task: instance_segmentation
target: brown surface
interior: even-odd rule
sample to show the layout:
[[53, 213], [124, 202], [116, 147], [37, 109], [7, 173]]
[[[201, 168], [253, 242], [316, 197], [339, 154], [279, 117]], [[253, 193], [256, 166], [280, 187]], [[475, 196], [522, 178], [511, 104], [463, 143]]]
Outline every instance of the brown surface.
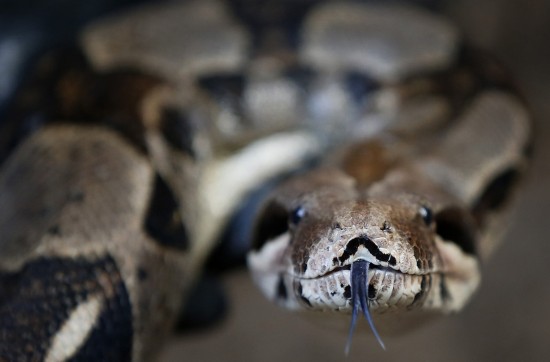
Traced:
[[546, 229], [550, 212], [550, 141], [550, 122], [546, 119], [550, 114], [550, 1], [490, 0], [453, 0], [452, 12], [466, 28], [473, 41], [495, 50], [514, 70], [533, 108], [537, 124], [537, 147], [533, 171], [527, 183], [514, 224], [507, 238], [488, 264], [484, 266], [483, 285], [478, 294], [461, 314], [441, 319], [408, 335], [398, 338], [384, 337], [388, 352], [382, 351], [370, 334], [356, 334], [350, 357], [346, 359], [343, 352], [346, 338], [345, 334], [321, 328], [293, 314], [281, 310], [267, 302], [252, 285], [245, 272], [229, 275], [226, 281], [233, 305], [232, 314], [221, 327], [209, 332], [190, 335], [176, 339], [165, 349], [161, 361], [333, 361], [542, 361], [550, 359], [550, 289], [547, 275], [550, 270], [550, 243]]

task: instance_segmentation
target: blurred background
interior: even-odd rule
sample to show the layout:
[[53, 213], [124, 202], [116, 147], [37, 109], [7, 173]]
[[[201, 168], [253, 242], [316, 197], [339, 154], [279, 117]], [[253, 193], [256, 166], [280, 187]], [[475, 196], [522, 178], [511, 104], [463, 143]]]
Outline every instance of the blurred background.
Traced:
[[[531, 105], [536, 124], [536, 140], [535, 159], [508, 236], [491, 260], [484, 267], [482, 288], [462, 313], [438, 320], [408, 335], [384, 338], [388, 350], [383, 352], [370, 334], [356, 334], [350, 357], [343, 356], [347, 334], [322, 329], [297, 315], [281, 310], [264, 299], [252, 284], [246, 270], [233, 271], [222, 277], [230, 305], [230, 311], [226, 319], [215, 327], [175, 337], [166, 345], [160, 357], [161, 362], [182, 361], [375, 361], [550, 361], [550, 290], [550, 242], [546, 228], [550, 211], [550, 143], [546, 141], [550, 135], [550, 43], [550, 0], [418, 0], [423, 4], [444, 13], [458, 24], [470, 42], [491, 50], [511, 68]], [[0, 116], [19, 82], [38, 55], [47, 50], [71, 41], [81, 26], [91, 19], [114, 9], [145, 0], [101, 0], [91, 1], [47, 0], [0, 0]]]

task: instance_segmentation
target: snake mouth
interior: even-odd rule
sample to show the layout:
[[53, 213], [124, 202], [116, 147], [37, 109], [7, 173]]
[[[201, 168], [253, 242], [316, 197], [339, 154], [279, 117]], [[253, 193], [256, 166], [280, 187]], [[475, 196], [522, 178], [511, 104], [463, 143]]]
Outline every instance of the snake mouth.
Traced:
[[334, 268], [323, 274], [319, 275], [315, 277], [298, 277], [294, 275], [293, 276], [299, 279], [314, 280], [318, 279], [322, 279], [341, 272], [346, 271], [351, 272], [353, 264], [354, 264], [360, 261], [364, 261], [369, 263], [369, 270], [379, 270], [398, 274], [407, 275], [415, 275], [413, 274], [405, 273], [399, 270], [374, 263], [365, 259], [357, 259], [348, 264], [342, 266], [338, 266]]

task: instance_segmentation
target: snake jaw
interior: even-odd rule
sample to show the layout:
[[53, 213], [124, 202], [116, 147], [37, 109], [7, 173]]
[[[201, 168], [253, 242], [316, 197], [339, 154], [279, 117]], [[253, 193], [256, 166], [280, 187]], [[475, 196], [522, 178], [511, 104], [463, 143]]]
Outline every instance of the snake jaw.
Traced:
[[354, 330], [356, 325], [359, 308], [361, 308], [365, 317], [368, 322], [372, 332], [383, 349], [385, 350], [385, 346], [380, 336], [375, 327], [369, 310], [368, 289], [368, 278], [369, 262], [365, 260], [361, 259], [354, 261], [351, 265], [351, 273], [350, 277], [351, 281], [351, 290], [352, 296], [351, 300], [352, 306], [352, 316], [348, 338], [345, 349], [346, 356], [348, 355], [351, 348], [351, 344]]

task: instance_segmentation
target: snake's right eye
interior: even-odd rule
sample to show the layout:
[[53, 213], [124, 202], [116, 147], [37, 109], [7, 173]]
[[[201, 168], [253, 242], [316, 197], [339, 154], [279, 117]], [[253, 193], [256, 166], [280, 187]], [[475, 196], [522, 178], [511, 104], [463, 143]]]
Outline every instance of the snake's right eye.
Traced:
[[299, 206], [292, 210], [292, 211], [289, 216], [289, 221], [292, 225], [296, 225], [304, 218], [306, 214], [306, 210], [303, 206]]
[[289, 216], [287, 210], [281, 204], [276, 201], [270, 201], [264, 208], [259, 215], [259, 217], [256, 222], [252, 245], [253, 250], [258, 250], [262, 248], [265, 243], [288, 231], [289, 227]]

